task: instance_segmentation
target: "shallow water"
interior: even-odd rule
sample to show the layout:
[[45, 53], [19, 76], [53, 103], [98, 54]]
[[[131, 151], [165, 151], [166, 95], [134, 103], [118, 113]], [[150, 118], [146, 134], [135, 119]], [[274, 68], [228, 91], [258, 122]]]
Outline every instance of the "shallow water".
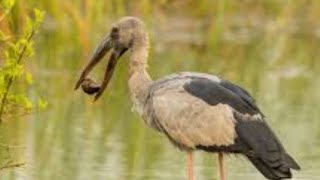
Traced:
[[[20, 122], [25, 132], [21, 138], [24, 142], [26, 149], [24, 154], [27, 165], [17, 169], [10, 176], [19, 179], [114, 179], [186, 179], [186, 154], [174, 148], [165, 137], [147, 128], [140, 119], [137, 114], [131, 111], [132, 106], [129, 100], [128, 91], [125, 85], [126, 76], [118, 76], [103, 97], [96, 103], [92, 103], [92, 98], [88, 97], [81, 92], [74, 92], [72, 81], [66, 81], [70, 75], [65, 75], [65, 79], [56, 80], [57, 76], [53, 73], [41, 76], [42, 82], [56, 82], [46, 92], [50, 105], [46, 111], [33, 115], [26, 121]], [[268, 118], [270, 124], [285, 146], [288, 151], [300, 164], [303, 170], [294, 174], [295, 179], [319, 179], [320, 157], [319, 122], [319, 112], [317, 105], [320, 99], [316, 90], [319, 85], [319, 80], [313, 76], [301, 78], [299, 74], [292, 78], [281, 78], [273, 72], [259, 72], [265, 75], [259, 78], [257, 90], [253, 91], [251, 86], [246, 86], [256, 97], [258, 103]], [[233, 156], [227, 156], [227, 170], [228, 178], [242, 180], [249, 179], [264, 179], [245, 158]], [[195, 172], [198, 179], [217, 179], [217, 158], [215, 154], [208, 154], [200, 151], [196, 153]], [[67, 86], [68, 90], [59, 87]]]

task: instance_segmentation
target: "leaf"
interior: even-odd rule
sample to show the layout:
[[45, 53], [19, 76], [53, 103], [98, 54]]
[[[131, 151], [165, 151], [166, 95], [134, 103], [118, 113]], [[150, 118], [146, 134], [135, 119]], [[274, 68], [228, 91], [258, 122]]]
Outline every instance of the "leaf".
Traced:
[[34, 24], [33, 20], [31, 18], [27, 17], [26, 20], [26, 29], [25, 36], [28, 37], [29, 37], [33, 30]]
[[26, 52], [25, 53], [27, 57], [32, 57], [34, 54], [34, 50], [33, 46], [34, 42], [31, 40], [26, 46]]
[[33, 78], [31, 73], [27, 72], [25, 74], [26, 81], [30, 86], [33, 82]]
[[0, 41], [6, 41], [11, 37], [6, 35], [5, 35], [0, 29]]
[[40, 98], [38, 101], [38, 105], [39, 109], [44, 109], [48, 106], [48, 102], [45, 100]]
[[33, 105], [30, 101], [29, 99], [25, 98], [24, 99], [25, 107], [28, 111], [29, 110], [33, 109]]
[[17, 42], [16, 44], [9, 42], [8, 45], [9, 43], [10, 50], [11, 50], [15, 53], [19, 53], [19, 45]]
[[35, 16], [35, 20], [38, 27], [40, 24], [44, 19], [45, 12], [41, 10], [38, 9], [34, 9]]

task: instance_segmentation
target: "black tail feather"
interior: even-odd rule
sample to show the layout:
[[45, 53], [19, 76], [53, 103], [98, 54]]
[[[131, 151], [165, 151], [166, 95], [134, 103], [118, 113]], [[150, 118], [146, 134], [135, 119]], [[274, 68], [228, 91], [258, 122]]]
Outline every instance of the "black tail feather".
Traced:
[[235, 111], [234, 116], [237, 121], [235, 128], [238, 136], [238, 144], [240, 144], [242, 148], [242, 153], [247, 156], [252, 163], [263, 175], [269, 179], [276, 180], [291, 178], [291, 169], [299, 170], [300, 168], [294, 159], [287, 154], [283, 146], [275, 134], [268, 125], [264, 119], [255, 119], [251, 116], [244, 115]]
[[289, 167], [296, 170], [300, 170], [301, 169], [297, 162], [289, 155], [286, 153], [284, 153], [283, 158], [283, 160], [287, 165]]
[[291, 169], [283, 165], [281, 165], [277, 167], [271, 167], [271, 166], [266, 164], [266, 163], [259, 158], [251, 156], [247, 156], [248, 158], [251, 162], [265, 177], [269, 179], [274, 180], [288, 179], [292, 177], [292, 175], [290, 170]]

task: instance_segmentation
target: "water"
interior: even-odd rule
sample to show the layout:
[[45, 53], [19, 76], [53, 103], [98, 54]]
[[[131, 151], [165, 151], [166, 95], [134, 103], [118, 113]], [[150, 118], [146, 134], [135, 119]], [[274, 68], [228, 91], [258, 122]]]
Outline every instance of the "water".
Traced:
[[[3, 143], [19, 146], [11, 149], [9, 153], [0, 145], [2, 158], [11, 156], [15, 163], [26, 163], [26, 165], [13, 169], [0, 170], [1, 179], [28, 179], [32, 180], [69, 179], [148, 180], [173, 179], [171, 180], [187, 179], [186, 166], [186, 154], [173, 147], [167, 139], [144, 125], [137, 113], [133, 112], [126, 81], [128, 76], [128, 56], [122, 58], [110, 85], [100, 100], [93, 104], [93, 98], [73, 89], [80, 71], [93, 48], [106, 31], [105, 26], [98, 26], [96, 33], [89, 34], [90, 44], [84, 48], [76, 37], [70, 38], [74, 31], [66, 32], [62, 38], [60, 30], [69, 24], [60, 25], [54, 20], [56, 27], [46, 26], [43, 33], [39, 35], [37, 61], [31, 68], [35, 76], [35, 84], [28, 90], [31, 97], [42, 96], [50, 103], [47, 109], [12, 122], [1, 125], [2, 139]], [[148, 26], [151, 38], [150, 73], [154, 79], [179, 71], [197, 71], [218, 74], [229, 80], [236, 82], [250, 91], [266, 116], [269, 123], [288, 151], [302, 167], [302, 171], [294, 173], [294, 179], [305, 180], [320, 180], [320, 113], [319, 109], [320, 95], [318, 91], [320, 87], [319, 38], [316, 31], [306, 32], [303, 26], [293, 30], [289, 27], [283, 28], [283, 22], [272, 19], [253, 19], [253, 25], [249, 27], [243, 26], [244, 17], [238, 16], [228, 20], [233, 26], [222, 31], [216, 30], [216, 26], [208, 27], [208, 22], [197, 19], [167, 17], [166, 21], [162, 21], [156, 24], [149, 22]], [[253, 179], [265, 179], [244, 157], [231, 155], [226, 158], [227, 178], [242, 180]], [[197, 151], [195, 158], [195, 174], [198, 179], [217, 179], [217, 155]], [[102, 76], [104, 64], [91, 75], [98, 78]]]
[[[137, 114], [131, 111], [132, 106], [130, 102], [125, 80], [126, 76], [117, 74], [104, 96], [97, 102], [93, 103], [91, 98], [78, 91], [72, 91], [75, 80], [74, 74], [59, 74], [51, 73], [46, 75], [41, 75], [39, 79], [45, 88], [44, 96], [51, 102], [47, 110], [33, 115], [21, 123], [26, 131], [22, 138], [27, 149], [24, 154], [27, 165], [16, 170], [14, 177], [25, 179], [115, 179], [186, 179], [186, 154], [174, 148], [165, 137], [145, 127]], [[320, 169], [320, 143], [318, 130], [319, 124], [319, 110], [317, 106], [320, 99], [317, 90], [319, 86], [319, 79], [313, 74], [306, 76], [307, 72], [301, 72], [293, 77], [282, 77], [279, 73], [261, 69], [258, 72], [264, 75], [259, 77], [256, 87], [248, 85], [246, 86], [256, 97], [260, 106], [268, 118], [270, 124], [292, 156], [299, 162], [303, 170], [294, 174], [295, 179], [320, 179], [319, 167]], [[242, 157], [228, 156], [227, 161], [228, 179], [265, 179]], [[200, 152], [196, 152], [195, 173], [198, 179], [212, 179], [217, 177], [217, 155]], [[127, 65], [124, 59], [122, 67]]]

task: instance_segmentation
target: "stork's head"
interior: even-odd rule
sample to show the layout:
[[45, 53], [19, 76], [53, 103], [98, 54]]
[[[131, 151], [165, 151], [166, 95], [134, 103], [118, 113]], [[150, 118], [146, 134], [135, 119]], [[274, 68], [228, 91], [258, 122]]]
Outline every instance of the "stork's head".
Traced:
[[108, 51], [112, 50], [106, 70], [103, 82], [102, 82], [101, 86], [96, 93], [95, 100], [99, 98], [107, 86], [108, 83], [112, 76], [113, 72], [118, 60], [128, 49], [145, 45], [148, 43], [146, 34], [144, 24], [141, 20], [135, 17], [124, 17], [117, 22], [112, 25], [110, 32], [99, 45], [93, 54], [88, 64], [83, 71], [80, 78], [77, 83], [75, 89], [78, 89], [79, 87], [84, 81], [89, 73], [93, 68], [104, 56]]

